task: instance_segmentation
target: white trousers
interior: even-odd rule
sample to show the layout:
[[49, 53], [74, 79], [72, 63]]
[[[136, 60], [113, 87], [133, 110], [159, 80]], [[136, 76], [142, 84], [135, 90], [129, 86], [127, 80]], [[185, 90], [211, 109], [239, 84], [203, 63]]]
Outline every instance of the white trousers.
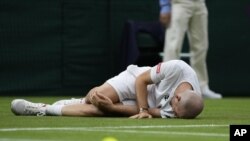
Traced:
[[179, 59], [186, 31], [188, 37], [189, 45], [190, 49], [189, 50], [191, 55], [190, 60], [190, 64], [197, 74], [200, 84], [201, 88], [208, 86], [208, 74], [207, 70], [206, 59], [208, 47], [208, 12], [204, 0], [172, 0], [171, 20], [169, 26], [166, 31], [165, 41], [164, 46], [164, 50], [163, 61], [166, 61], [174, 59]]

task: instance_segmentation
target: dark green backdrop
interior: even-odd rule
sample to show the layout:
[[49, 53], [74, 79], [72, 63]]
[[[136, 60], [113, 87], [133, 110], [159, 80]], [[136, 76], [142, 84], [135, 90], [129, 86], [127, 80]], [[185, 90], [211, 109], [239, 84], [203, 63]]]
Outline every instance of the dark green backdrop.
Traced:
[[[34, 90], [54, 90], [72, 88], [80, 89], [84, 93], [90, 88], [100, 84], [108, 78], [118, 73], [118, 67], [120, 62], [119, 49], [123, 25], [126, 20], [149, 21], [154, 21], [158, 20], [158, 0], [61, 0], [27, 0], [23, 1], [15, 0], [0, 0], [0, 91], [2, 95], [11, 92], [22, 92]], [[210, 87], [226, 96], [235, 95], [241, 96], [250, 94], [249, 82], [250, 78], [249, 74], [250, 68], [248, 61], [250, 50], [250, 2], [246, 0], [234, 1], [236, 0], [207, 0], [207, 4], [209, 11], [209, 40], [210, 47], [207, 60], [208, 64], [210, 79]]]

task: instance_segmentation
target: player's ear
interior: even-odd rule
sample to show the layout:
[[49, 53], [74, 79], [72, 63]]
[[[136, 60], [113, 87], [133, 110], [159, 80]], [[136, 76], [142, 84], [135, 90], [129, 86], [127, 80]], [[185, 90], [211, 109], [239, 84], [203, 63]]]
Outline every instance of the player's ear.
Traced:
[[181, 96], [177, 95], [176, 96], [177, 100], [180, 101], [181, 100]]

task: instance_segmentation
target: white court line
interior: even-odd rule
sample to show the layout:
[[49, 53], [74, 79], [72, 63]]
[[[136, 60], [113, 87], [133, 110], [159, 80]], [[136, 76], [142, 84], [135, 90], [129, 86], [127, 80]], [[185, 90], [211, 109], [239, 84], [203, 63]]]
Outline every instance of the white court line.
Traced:
[[230, 136], [228, 134], [216, 133], [212, 133], [196, 132], [186, 132], [178, 131], [180, 132], [168, 131], [146, 131], [130, 130], [109, 130], [105, 129], [101, 130], [102, 129], [94, 130], [88, 129], [84, 131], [92, 131], [109, 132], [115, 132], [130, 133], [149, 134], [153, 134], [170, 135], [182, 135], [187, 136], [185, 135], [195, 136], [199, 136], [216, 137], [226, 137]]
[[203, 125], [160, 125], [142, 126], [112, 126], [94, 127], [44, 127], [26, 128], [0, 128], [0, 132], [13, 131], [23, 131], [36, 130], [40, 131], [38, 130], [75, 130], [88, 129], [107, 129], [139, 129], [156, 128], [193, 128], [210, 127], [229, 127], [229, 125], [219, 125], [209, 124], [205, 124]]
[[129, 128], [127, 129], [135, 128], [133, 129], [139, 128], [143, 129], [150, 128], [193, 128], [208, 127], [229, 127], [229, 125], [225, 125], [221, 124], [222, 125], [208, 124], [204, 124], [202, 125], [159, 125], [143, 126], [116, 126], [112, 127], [114, 126], [108, 127], [110, 126], [102, 127], [91, 127], [94, 128], [110, 128], [114, 129], [114, 128], [118, 129], [116, 128], [121, 129], [125, 129]]
[[[0, 138], [0, 141], [57, 141], [55, 140], [49, 140], [45, 139], [47, 140], [41, 139], [22, 139], [8, 138]], [[58, 139], [58, 141], [59, 141], [59, 140]], [[61, 141], [61, 140], [60, 139], [60, 141]]]
[[[176, 125], [156, 126], [118, 126], [110, 127], [112, 126], [106, 127], [61, 127], [63, 128], [57, 127], [52, 127], [32, 128], [0, 128], [0, 132], [6, 132], [25, 131], [70, 131], [80, 131], [99, 132], [111, 132], [130, 133], [150, 134], [152, 134], [179, 135], [183, 135], [200, 136], [226, 137], [230, 136], [228, 134], [218, 133], [214, 133], [194, 132], [185, 132], [161, 131], [146, 131], [130, 130], [133, 129], [140, 129], [159, 128], [193, 128], [208, 127], [212, 128], [221, 127], [229, 127], [229, 125], [216, 125], [210, 124], [212, 125]], [[131, 129], [129, 130], [113, 130], [115, 129]]]

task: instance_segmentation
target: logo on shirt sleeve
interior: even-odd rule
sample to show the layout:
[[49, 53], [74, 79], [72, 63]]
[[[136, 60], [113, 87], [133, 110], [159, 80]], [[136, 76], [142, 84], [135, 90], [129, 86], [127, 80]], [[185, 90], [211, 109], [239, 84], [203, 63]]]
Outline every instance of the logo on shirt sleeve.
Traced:
[[163, 63], [159, 63], [157, 66], [156, 73], [160, 73], [161, 68], [161, 64]]

